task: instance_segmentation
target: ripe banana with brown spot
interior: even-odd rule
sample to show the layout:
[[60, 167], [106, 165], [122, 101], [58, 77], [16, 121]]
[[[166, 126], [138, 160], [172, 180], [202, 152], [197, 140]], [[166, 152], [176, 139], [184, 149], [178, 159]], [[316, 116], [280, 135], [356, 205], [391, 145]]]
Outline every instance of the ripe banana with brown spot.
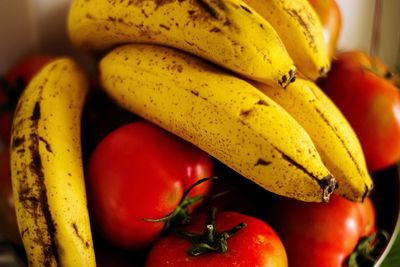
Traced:
[[287, 112], [268, 97], [246, 81], [224, 72], [201, 60], [181, 51], [160, 46], [132, 44], [116, 48], [100, 61], [100, 80], [104, 89], [118, 104], [201, 148], [228, 166], [271, 192], [305, 201], [321, 202], [327, 201], [335, 186], [335, 180], [323, 164], [308, 134]]
[[298, 78], [284, 90], [280, 88], [272, 88], [260, 83], [256, 84], [258, 88], [285, 109], [301, 124], [311, 137], [323, 161], [328, 168], [338, 181], [338, 187], [336, 191], [338, 194], [350, 200], [362, 202], [372, 189], [373, 183], [367, 169], [362, 149], [358, 139], [355, 133], [343, 115], [335, 105], [315, 83]]
[[68, 30], [71, 41], [78, 47], [91, 51], [103, 51], [120, 44], [131, 43], [147, 43], [163, 45], [180, 49], [208, 60], [251, 79], [267, 83], [272, 85], [285, 87], [294, 78], [296, 70], [294, 64], [281, 40], [276, 32], [268, 22], [241, 0], [205, 0], [171, 1], [149, 0], [145, 1], [133, 0], [123, 0], [119, 1], [101, 0], [92, 1], [82, 0], [74, 0], [70, 8], [68, 19]]
[[95, 266], [95, 259], [87, 205], [81, 154], [80, 131], [81, 112], [88, 89], [88, 83], [85, 74], [78, 64], [68, 58], [61, 58], [55, 60], [44, 67], [30, 83], [23, 93], [18, 103], [13, 124], [11, 151], [12, 184], [18, 225], [28, 259], [29, 266], [45, 267], [50, 266]]
[[307, 0], [243, 0], [250, 6], [266, 19], [275, 29], [284, 43], [299, 72], [311, 80], [316, 80], [317, 78], [326, 74], [330, 68], [330, 59], [324, 38], [323, 27], [316, 12]]

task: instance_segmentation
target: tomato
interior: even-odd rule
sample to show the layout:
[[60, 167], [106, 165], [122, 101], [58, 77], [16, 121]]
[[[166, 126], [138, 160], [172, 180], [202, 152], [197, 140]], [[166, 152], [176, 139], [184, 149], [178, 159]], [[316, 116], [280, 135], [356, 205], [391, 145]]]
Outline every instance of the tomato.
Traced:
[[[338, 55], [327, 77], [319, 81], [319, 85], [334, 102], [346, 117], [356, 133], [359, 139], [365, 155], [368, 167], [371, 172], [383, 169], [397, 162], [400, 158], [400, 98], [398, 89], [394, 84], [396, 79], [394, 75], [389, 74], [382, 67], [380, 62], [373, 59], [366, 54], [360, 51], [349, 51]], [[385, 77], [390, 78], [389, 82]]]
[[274, 228], [280, 237], [287, 251], [288, 257], [289, 265], [295, 267], [340, 267], [345, 265], [347, 257], [352, 253], [361, 237], [371, 234], [375, 229], [375, 213], [374, 208], [370, 199], [366, 198], [363, 203], [358, 203], [352, 202], [333, 194], [329, 203], [308, 203], [290, 199], [278, 198], [271, 204], [266, 212], [265, 218]]
[[[163, 229], [164, 223], [144, 221], [143, 219], [156, 219], [164, 217], [176, 209], [186, 189], [200, 179], [212, 175], [212, 161], [209, 155], [189, 143], [146, 121], [137, 121], [118, 128], [106, 136], [96, 147], [89, 160], [87, 185], [90, 208], [95, 226], [100, 235], [109, 242], [117, 246], [129, 249], [146, 247], [158, 237]], [[189, 196], [205, 195], [210, 187], [210, 181], [198, 185], [190, 191]]]
[[19, 78], [24, 79], [24, 82], [28, 83], [41, 68], [52, 60], [55, 56], [44, 54], [33, 54], [23, 58], [19, 61], [10, 69], [6, 75], [6, 79], [9, 83], [13, 83]]
[[310, 4], [311, 4], [318, 15], [323, 26], [324, 34], [324, 38], [328, 48], [328, 52], [331, 58], [335, 56], [336, 52], [337, 44], [339, 35], [340, 35], [342, 24], [341, 12], [335, 0], [308, 0]]
[[[205, 267], [217, 267], [246, 266], [280, 267], [287, 266], [287, 258], [285, 249], [280, 239], [273, 229], [266, 223], [254, 217], [231, 211], [223, 211], [216, 214], [215, 231], [219, 234], [224, 231], [228, 231], [241, 223], [245, 223], [245, 226], [230, 236], [227, 240], [227, 248], [225, 252], [215, 251], [195, 256], [188, 255], [188, 251], [194, 244], [180, 236], [172, 234], [166, 236], [159, 240], [151, 249], [148, 255], [145, 267], [173, 266], [180, 267]], [[209, 226], [214, 224], [209, 223], [205, 226], [206, 220], [205, 213], [192, 217], [192, 223], [183, 229], [191, 233], [200, 234], [206, 229], [210, 229]], [[203, 238], [201, 242], [206, 242], [207, 238]], [[213, 246], [218, 247], [218, 245], [211, 242]], [[214, 240], [220, 240], [217, 235]]]
[[12, 115], [16, 106], [19, 95], [21, 94], [24, 88], [38, 71], [45, 65], [51, 61], [55, 57], [45, 54], [34, 54], [25, 57], [12, 66], [2, 79], [0, 86], [0, 137], [4, 143], [9, 143], [11, 131]]
[[13, 198], [11, 179], [10, 164], [10, 158], [9, 151], [6, 147], [4, 150], [0, 149], [0, 230], [5, 239], [19, 245], [22, 244], [19, 234], [16, 218], [15, 209]]

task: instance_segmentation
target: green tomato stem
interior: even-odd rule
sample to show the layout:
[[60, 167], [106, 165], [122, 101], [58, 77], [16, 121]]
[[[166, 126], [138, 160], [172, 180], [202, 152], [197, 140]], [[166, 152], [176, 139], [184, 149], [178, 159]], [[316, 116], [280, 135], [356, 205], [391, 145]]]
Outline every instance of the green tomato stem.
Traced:
[[216, 212], [216, 208], [212, 207], [208, 216], [206, 220], [204, 229], [203, 233], [193, 233], [181, 231], [176, 232], [179, 236], [188, 241], [193, 245], [188, 249], [187, 253], [191, 256], [197, 256], [213, 252], [221, 253], [225, 253], [228, 249], [228, 244], [227, 240], [233, 235], [240, 230], [246, 226], [246, 224], [242, 222], [230, 229], [226, 231], [222, 232], [218, 232], [215, 225]]

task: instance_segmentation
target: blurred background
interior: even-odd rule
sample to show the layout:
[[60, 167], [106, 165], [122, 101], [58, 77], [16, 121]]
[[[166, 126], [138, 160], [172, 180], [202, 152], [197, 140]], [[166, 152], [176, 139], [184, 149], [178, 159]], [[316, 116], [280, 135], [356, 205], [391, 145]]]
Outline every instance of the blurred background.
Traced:
[[343, 21], [341, 34], [339, 38], [338, 46], [340, 50], [360, 49], [378, 56], [392, 69], [400, 67], [400, 1], [396, 0], [336, 0], [340, 7]]

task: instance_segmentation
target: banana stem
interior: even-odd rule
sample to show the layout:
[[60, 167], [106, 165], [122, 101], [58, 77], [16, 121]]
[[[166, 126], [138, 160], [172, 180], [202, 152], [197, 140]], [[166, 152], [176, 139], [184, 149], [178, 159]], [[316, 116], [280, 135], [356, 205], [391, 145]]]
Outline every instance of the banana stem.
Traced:
[[165, 222], [164, 230], [168, 230], [171, 226], [171, 224], [177, 222], [180, 224], [185, 224], [190, 221], [189, 210], [189, 206], [209, 196], [208, 195], [204, 195], [189, 197], [188, 196], [192, 189], [200, 184], [213, 179], [219, 179], [215, 176], [212, 176], [201, 179], [197, 181], [188, 188], [184, 193], [180, 202], [173, 212], [166, 216], [158, 219], [153, 219], [145, 218], [141, 219], [148, 222]]
[[188, 249], [187, 253], [192, 256], [197, 256], [212, 252], [225, 253], [228, 249], [228, 245], [227, 240], [234, 234], [246, 226], [246, 224], [242, 222], [230, 229], [226, 231], [222, 232], [218, 232], [215, 225], [215, 220], [217, 208], [212, 207], [208, 216], [206, 220], [204, 232], [199, 234], [181, 231], [176, 232], [179, 236], [188, 241], [193, 245]]

